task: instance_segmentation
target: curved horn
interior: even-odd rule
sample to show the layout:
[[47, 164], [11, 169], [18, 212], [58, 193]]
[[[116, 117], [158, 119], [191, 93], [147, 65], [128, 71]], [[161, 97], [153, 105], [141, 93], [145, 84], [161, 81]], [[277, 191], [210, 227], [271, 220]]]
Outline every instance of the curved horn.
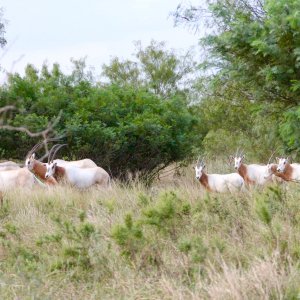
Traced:
[[244, 153], [244, 149], [242, 149], [239, 155], [242, 156]]
[[60, 148], [63, 148], [61, 147], [68, 145], [66, 144], [57, 144], [56, 147], [57, 145], [59, 146], [55, 149], [53, 154], [51, 158], [51, 162], [53, 162], [54, 159], [56, 154]]
[[267, 164], [270, 164], [271, 160], [273, 157], [275, 153], [275, 150], [272, 152]]
[[60, 146], [60, 144], [56, 144], [54, 145], [53, 145], [49, 152], [48, 157], [48, 163], [50, 163], [52, 161], [53, 153], [56, 148]]
[[203, 166], [204, 164], [204, 158], [202, 158], [200, 165]]
[[32, 155], [43, 143], [43, 141], [42, 141], [38, 143], [33, 146], [31, 150], [27, 153], [26, 158]]
[[50, 142], [59, 140], [61, 138], [49, 138], [51, 139], [46, 139], [37, 143], [37, 144], [33, 146], [33, 148], [27, 153], [26, 157], [28, 157], [34, 153], [36, 151], [42, 146], [42, 144]]
[[235, 154], [235, 156], [236, 158], [239, 154], [240, 147], [238, 147]]

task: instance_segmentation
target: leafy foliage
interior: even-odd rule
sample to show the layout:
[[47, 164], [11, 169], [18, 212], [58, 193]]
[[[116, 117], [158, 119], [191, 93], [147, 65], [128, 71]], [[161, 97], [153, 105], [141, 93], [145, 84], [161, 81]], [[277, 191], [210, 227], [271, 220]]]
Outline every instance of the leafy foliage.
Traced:
[[[197, 85], [198, 92], [202, 100], [200, 107], [206, 117], [208, 131], [216, 132], [214, 123], [228, 132], [235, 132], [233, 136], [246, 135], [251, 143], [263, 145], [262, 153], [269, 149], [296, 150], [298, 137], [295, 129], [297, 121], [297, 110], [299, 103], [299, 92], [300, 70], [299, 57], [300, 37], [299, 33], [300, 25], [299, 20], [300, 2], [293, 0], [266, 0], [262, 1], [242, 0], [235, 1], [227, 0], [206, 1], [200, 5], [179, 5], [174, 13], [175, 23], [195, 27], [205, 24], [211, 25], [212, 29], [201, 38], [200, 42], [206, 52], [205, 58], [199, 66], [202, 71], [202, 75]], [[259, 149], [253, 149], [259, 158], [263, 157]], [[248, 146], [241, 140], [241, 146]], [[222, 120], [226, 114], [226, 121]], [[270, 133], [268, 138], [268, 129]]]
[[[0, 89], [0, 105], [15, 104], [19, 110], [8, 116], [8, 121], [13, 125], [22, 124], [33, 130], [40, 130], [62, 110], [63, 114], [57, 127], [58, 131], [66, 135], [65, 141], [70, 147], [61, 154], [70, 159], [89, 157], [106, 169], [114, 176], [121, 178], [126, 178], [128, 173], [138, 176], [152, 178], [159, 169], [187, 157], [191, 151], [196, 135], [193, 131], [198, 122], [186, 105], [186, 98], [182, 95], [174, 95], [164, 99], [143, 88], [136, 88], [130, 85], [124, 86], [113, 84], [102, 86], [94, 83], [90, 76], [85, 71], [83, 62], [79, 62], [75, 67], [71, 75], [64, 75], [60, 70], [58, 65], [54, 65], [50, 71], [45, 65], [40, 72], [30, 65], [26, 68], [25, 77], [15, 74], [11, 75], [7, 84]], [[33, 144], [25, 135], [19, 133], [3, 132], [1, 146], [6, 157], [17, 158], [24, 157]], [[19, 148], [13, 147], [17, 141]]]
[[112, 59], [109, 65], [103, 65], [103, 75], [109, 79], [110, 83], [115, 83], [123, 86], [128, 85], [145, 88], [157, 95], [166, 98], [174, 95], [180, 92], [182, 93], [186, 92], [185, 89], [189, 88], [190, 84], [192, 80], [191, 75], [193, 73], [195, 66], [195, 62], [193, 61], [192, 54], [188, 52], [183, 55], [179, 55], [173, 50], [166, 50], [166, 44], [163, 42], [156, 42], [152, 40], [149, 46], [143, 49], [141, 42], [137, 42], [136, 45], [135, 61], [127, 60], [121, 61], [116, 57]]

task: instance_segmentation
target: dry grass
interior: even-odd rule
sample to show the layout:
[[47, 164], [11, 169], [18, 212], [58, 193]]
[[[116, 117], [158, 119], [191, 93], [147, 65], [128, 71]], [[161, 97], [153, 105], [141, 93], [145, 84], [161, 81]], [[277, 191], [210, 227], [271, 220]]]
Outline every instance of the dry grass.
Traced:
[[156, 183], [149, 189], [137, 182], [128, 187], [115, 182], [111, 190], [91, 190], [80, 192], [69, 187], [57, 187], [46, 190], [41, 188], [33, 191], [16, 190], [5, 195], [5, 202], [0, 211], [0, 299], [6, 299], [282, 299], [295, 299], [299, 298], [300, 274], [299, 268], [300, 248], [299, 230], [300, 226], [300, 209], [299, 194], [300, 186], [293, 184], [288, 188], [275, 186], [241, 195], [218, 195], [205, 193], [193, 178], [193, 171], [189, 168], [174, 181]]

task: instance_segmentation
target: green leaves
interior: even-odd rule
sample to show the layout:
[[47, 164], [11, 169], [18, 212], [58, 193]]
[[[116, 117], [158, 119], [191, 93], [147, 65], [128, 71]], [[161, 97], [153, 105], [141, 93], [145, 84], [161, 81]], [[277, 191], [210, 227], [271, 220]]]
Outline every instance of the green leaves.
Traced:
[[[159, 169], [173, 162], [181, 160], [189, 156], [197, 135], [195, 129], [196, 119], [187, 107], [185, 94], [180, 94], [169, 96], [164, 99], [143, 87], [139, 87], [129, 82], [125, 86], [119, 81], [113, 84], [98, 85], [93, 82], [92, 77], [85, 70], [85, 65], [83, 61], [75, 62], [74, 69], [71, 75], [66, 75], [61, 72], [58, 65], [54, 65], [51, 71], [45, 65], [41, 72], [31, 66], [27, 67], [25, 76], [21, 77], [17, 74], [11, 75], [9, 83], [0, 89], [0, 104], [14, 104], [23, 111], [11, 116], [11, 121], [15, 126], [24, 125], [33, 131], [43, 129], [46, 124], [62, 110], [63, 114], [56, 128], [58, 132], [67, 134], [64, 142], [68, 144], [68, 149], [60, 154], [66, 158], [77, 159], [89, 157], [105, 169], [109, 170], [114, 177], [126, 179], [129, 172], [133, 175], [149, 181], [155, 176]], [[23, 138], [22, 134], [7, 132], [2, 135], [1, 148], [13, 158], [23, 158], [33, 143]], [[158, 50], [153, 44], [152, 55], [156, 56], [157, 50], [164, 58], [166, 54], [162, 49]], [[18, 143], [18, 148], [13, 146]]]
[[122, 86], [132, 86], [136, 88], [141, 88], [149, 90], [156, 95], [165, 98], [176, 95], [178, 93], [184, 93], [185, 88], [191, 79], [191, 76], [195, 70], [195, 63], [193, 60], [192, 55], [188, 52], [182, 55], [179, 54], [173, 50], [167, 50], [165, 42], [156, 42], [152, 40], [149, 46], [143, 48], [140, 42], [136, 42], [136, 52], [134, 55], [136, 59], [135, 61], [127, 60], [121, 61], [116, 57], [112, 59], [109, 65], [103, 65], [103, 75], [109, 79], [110, 83]]

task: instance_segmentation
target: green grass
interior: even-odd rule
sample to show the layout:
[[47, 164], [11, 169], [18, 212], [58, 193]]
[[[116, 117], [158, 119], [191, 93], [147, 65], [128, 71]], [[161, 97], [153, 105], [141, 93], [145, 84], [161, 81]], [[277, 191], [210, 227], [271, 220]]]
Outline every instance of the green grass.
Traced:
[[108, 191], [91, 190], [82, 192], [66, 187], [58, 187], [46, 190], [40, 188], [34, 191], [16, 190], [5, 195], [5, 202], [0, 211], [0, 299], [300, 299], [300, 195], [300, 185], [294, 184], [267, 187], [263, 190], [256, 190], [238, 195], [207, 194], [193, 178], [191, 173], [178, 178], [174, 182], [154, 184], [148, 189], [137, 182], [128, 187], [117, 183]]

